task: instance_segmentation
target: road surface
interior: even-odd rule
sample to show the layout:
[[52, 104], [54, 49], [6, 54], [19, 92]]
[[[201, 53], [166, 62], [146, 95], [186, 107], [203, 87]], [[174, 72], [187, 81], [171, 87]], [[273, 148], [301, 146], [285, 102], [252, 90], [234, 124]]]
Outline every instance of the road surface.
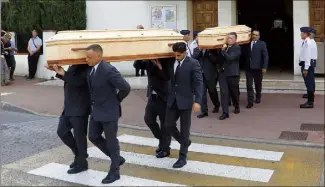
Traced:
[[[286, 186], [302, 186], [319, 185], [324, 162], [324, 150], [302, 147], [280, 146], [267, 144], [220, 140], [211, 138], [191, 137], [193, 144], [189, 147], [188, 164], [181, 169], [173, 169], [172, 165], [177, 159], [179, 144], [173, 141], [171, 146], [172, 150], [170, 158], [158, 159], [153, 156], [157, 142], [148, 131], [119, 127], [119, 138], [121, 146], [121, 155], [126, 158], [126, 162], [121, 168], [121, 179], [109, 185], [112, 186], [180, 186], [188, 185], [199, 186], [226, 186], [230, 185], [243, 186], [273, 186], [277, 185]], [[5, 186], [22, 185], [49, 185], [54, 186], [69, 185], [74, 186], [78, 185], [101, 186], [101, 180], [106, 176], [109, 166], [109, 159], [90, 143], [88, 143], [89, 165], [89, 170], [75, 175], [66, 174], [69, 165], [73, 160], [73, 156], [69, 149], [61, 143], [56, 134], [56, 128], [59, 118], [43, 117], [4, 111], [0, 111], [1, 135], [1, 185]]]

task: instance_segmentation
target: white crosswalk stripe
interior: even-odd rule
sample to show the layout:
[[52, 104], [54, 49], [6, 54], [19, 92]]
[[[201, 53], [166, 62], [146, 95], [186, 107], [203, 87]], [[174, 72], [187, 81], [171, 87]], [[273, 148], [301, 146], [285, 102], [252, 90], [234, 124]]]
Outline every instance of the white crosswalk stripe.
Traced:
[[[280, 161], [282, 156], [283, 156], [283, 152], [279, 152], [259, 150], [239, 148], [223, 146], [192, 143], [190, 147], [189, 146], [189, 151], [194, 152], [198, 152], [211, 154], [224, 155], [230, 156], [247, 158], [274, 161]], [[118, 137], [119, 141], [123, 143], [126, 143], [139, 145], [155, 147], [159, 143], [157, 139], [137, 136], [129, 135], [124, 134]], [[170, 148], [173, 149], [179, 150], [180, 148], [179, 143], [176, 141], [172, 141]]]
[[[176, 158], [168, 158], [158, 159], [153, 155], [131, 152], [121, 151], [121, 155], [126, 159], [126, 163], [136, 166], [142, 166], [150, 168], [162, 169], [166, 174], [170, 171], [184, 172], [190, 175], [204, 175], [212, 177], [221, 177], [256, 182], [268, 183], [274, 174], [274, 170], [267, 168], [259, 168], [230, 165], [219, 163], [213, 163], [188, 159], [187, 164], [183, 168], [175, 169], [171, 166], [176, 162]], [[235, 158], [253, 159], [274, 162], [280, 161], [284, 153], [282, 152], [260, 150], [223, 146], [194, 143], [194, 141], [189, 148], [189, 152], [193, 152], [218, 156], [230, 156]], [[57, 163], [50, 163], [48, 164], [30, 171], [27, 173], [31, 174], [69, 182], [83, 185], [96, 186], [103, 186], [100, 181], [108, 174], [105, 172], [90, 169], [84, 172], [74, 175], [70, 175], [66, 172], [69, 167], [70, 166]], [[109, 185], [112, 186], [184, 186], [183, 182], [169, 183], [169, 180], [161, 181], [153, 180], [149, 178], [141, 178], [133, 176], [129, 176], [121, 174], [121, 179]], [[118, 137], [118, 138], [121, 143], [138, 146], [151, 147], [155, 147], [159, 144], [157, 139], [124, 134]], [[89, 157], [104, 160], [109, 160], [109, 158], [96, 147], [90, 147], [88, 150]], [[172, 149], [179, 150], [179, 143], [173, 140], [171, 146]]]

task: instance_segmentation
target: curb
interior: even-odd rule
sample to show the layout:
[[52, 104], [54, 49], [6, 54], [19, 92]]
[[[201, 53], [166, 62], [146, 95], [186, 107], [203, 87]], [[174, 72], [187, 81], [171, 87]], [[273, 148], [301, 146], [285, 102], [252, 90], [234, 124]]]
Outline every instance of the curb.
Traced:
[[[290, 146], [302, 147], [315, 148], [320, 148], [324, 149], [324, 145], [323, 144], [304, 142], [296, 141], [276, 140], [277, 139], [272, 140], [257, 138], [251, 138], [239, 137], [220, 135], [201, 133], [191, 132], [191, 136], [193, 136], [205, 138], [213, 138], [223, 140], [234, 141], [238, 141], [250, 143], [259, 143], [275, 145]], [[59, 118], [61, 116], [40, 113], [21, 107], [5, 102], [1, 102], [1, 109], [9, 111], [16, 112], [25, 113], [34, 115]], [[119, 124], [120, 127], [137, 130], [146, 131], [151, 131], [146, 127], [137, 125]]]

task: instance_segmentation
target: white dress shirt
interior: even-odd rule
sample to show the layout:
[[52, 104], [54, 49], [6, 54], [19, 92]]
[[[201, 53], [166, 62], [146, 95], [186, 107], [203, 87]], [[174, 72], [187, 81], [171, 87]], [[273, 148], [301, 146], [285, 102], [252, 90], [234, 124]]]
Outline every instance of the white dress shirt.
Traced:
[[316, 60], [317, 60], [318, 54], [317, 44], [314, 39], [310, 39], [311, 45], [311, 49], [312, 47], [311, 52], [311, 59]]
[[304, 40], [300, 50], [300, 55], [299, 59], [300, 61], [304, 61], [305, 62], [305, 66], [304, 69], [307, 70], [308, 70], [310, 66], [310, 62], [312, 58], [311, 59], [312, 51], [312, 46], [311, 48], [312, 44], [310, 39], [309, 37]]
[[[176, 71], [176, 69], [178, 65], [178, 61], [176, 60], [174, 63], [174, 74]], [[184, 59], [180, 61], [180, 68], [183, 62], [186, 57]]]

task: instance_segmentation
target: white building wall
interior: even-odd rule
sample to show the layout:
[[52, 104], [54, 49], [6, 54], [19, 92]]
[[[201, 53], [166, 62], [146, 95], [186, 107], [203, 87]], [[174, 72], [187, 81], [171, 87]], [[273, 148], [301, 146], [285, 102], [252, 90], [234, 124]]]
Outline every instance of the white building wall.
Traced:
[[294, 51], [294, 74], [296, 75], [300, 75], [301, 73], [300, 67], [299, 64], [299, 58], [300, 50], [302, 42], [300, 35], [300, 28], [304, 26], [309, 26], [309, 1], [307, 0], [293, 1], [293, 2], [293, 13], [294, 33], [294, 45], [293, 43]]

